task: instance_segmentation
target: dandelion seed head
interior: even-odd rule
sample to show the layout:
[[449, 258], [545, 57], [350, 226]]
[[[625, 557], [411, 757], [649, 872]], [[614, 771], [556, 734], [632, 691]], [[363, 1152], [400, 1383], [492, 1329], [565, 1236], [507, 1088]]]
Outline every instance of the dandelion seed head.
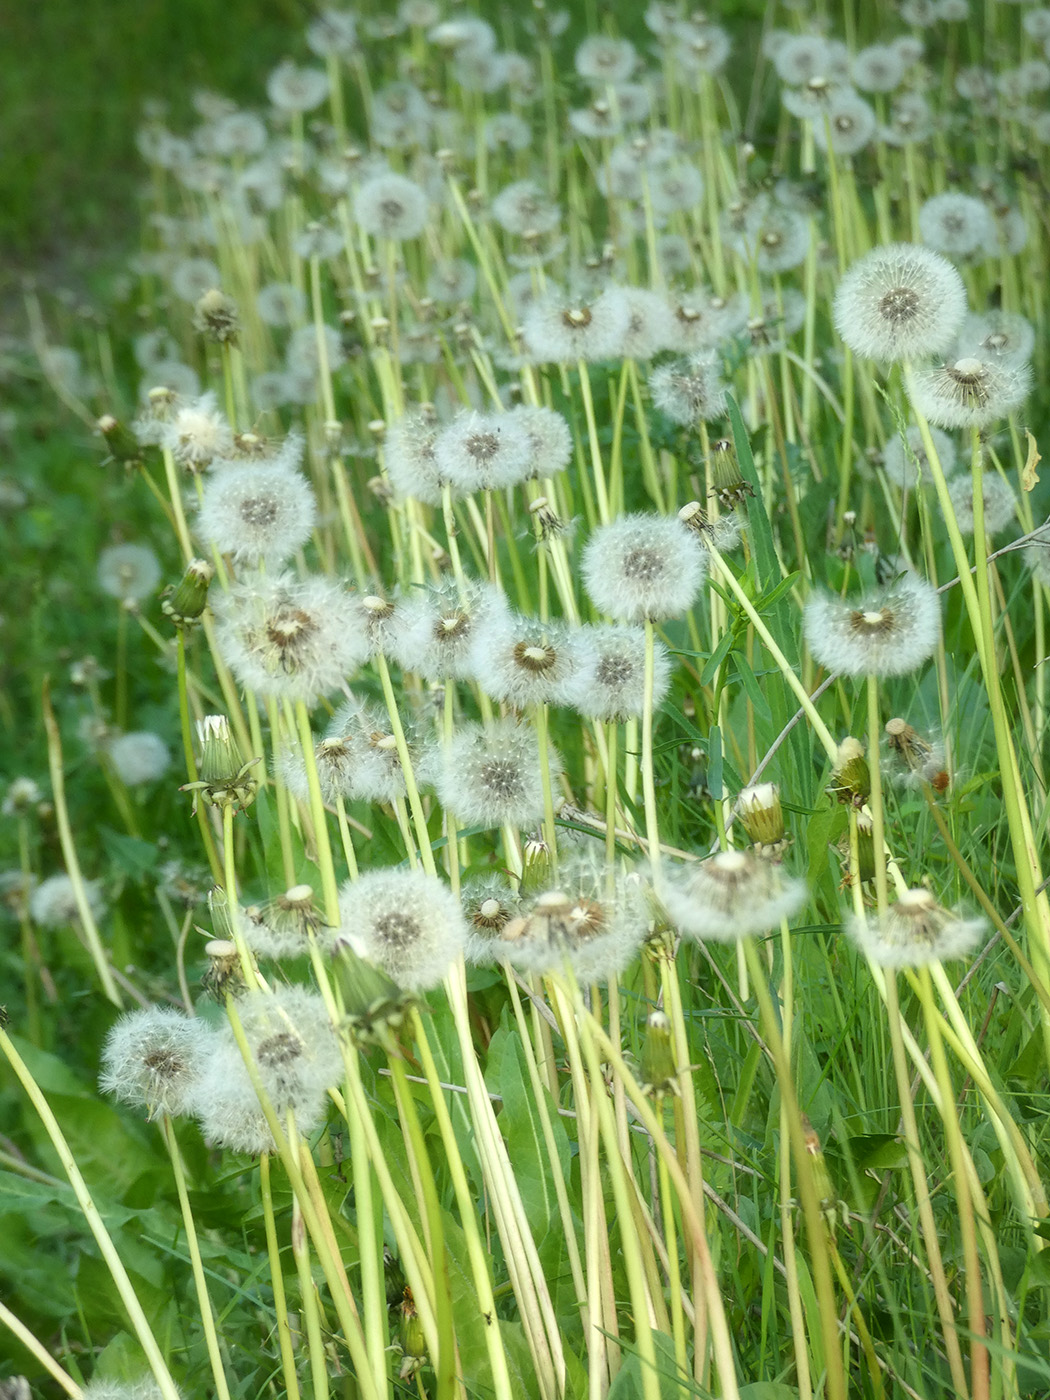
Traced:
[[194, 1092], [215, 1041], [215, 1033], [205, 1021], [174, 1009], [153, 1006], [125, 1014], [108, 1032], [102, 1051], [100, 1087], [119, 1101], [146, 1110], [150, 1118], [163, 1114], [178, 1117], [190, 1111]]
[[204, 487], [196, 522], [199, 536], [222, 552], [229, 554], [238, 562], [279, 567], [307, 542], [316, 522], [316, 504], [312, 488], [304, 476], [279, 464], [254, 463], [246, 465], [233, 464], [214, 469]]
[[118, 778], [128, 786], [137, 786], [158, 781], [169, 770], [171, 759], [169, 748], [160, 736], [149, 731], [134, 731], [119, 735], [109, 740], [106, 746], [107, 755]]
[[[508, 718], [485, 724], [462, 724], [435, 758], [432, 781], [442, 805], [452, 811], [463, 825], [486, 828], [504, 825], [529, 826], [539, 819], [543, 811], [543, 782], [534, 732]], [[560, 760], [555, 750], [548, 749], [548, 765], [552, 783], [561, 769]]]
[[98, 584], [104, 592], [124, 602], [132, 601], [137, 602], [155, 593], [162, 578], [160, 564], [154, 552], [146, 546], [129, 543], [107, 547], [100, 553], [97, 569]]
[[439, 432], [434, 443], [434, 461], [438, 475], [452, 484], [458, 493], [468, 494], [481, 489], [496, 489], [514, 485], [525, 479], [532, 471], [531, 441], [521, 418], [510, 412], [482, 413], [469, 409], [463, 411]]
[[992, 215], [984, 201], [973, 196], [955, 192], [947, 192], [931, 197], [920, 206], [918, 217], [919, 230], [925, 244], [941, 253], [958, 257], [965, 257], [976, 253], [996, 238]]
[[677, 518], [646, 514], [629, 514], [596, 528], [585, 546], [581, 563], [583, 581], [595, 609], [616, 621], [629, 622], [664, 619], [684, 614], [692, 605], [706, 573], [706, 556], [695, 538]]
[[405, 991], [419, 993], [437, 986], [463, 948], [467, 933], [459, 901], [442, 881], [419, 870], [373, 869], [344, 884], [340, 892], [341, 927], [337, 937], [346, 940], [358, 955], [375, 964]]
[[[989, 536], [999, 533], [1016, 523], [1017, 513], [1017, 501], [1011, 486], [994, 471], [982, 474], [982, 490], [984, 525], [985, 532]], [[962, 473], [948, 480], [948, 492], [960, 533], [972, 536], [975, 526], [973, 503], [973, 483], [971, 473]]]
[[416, 182], [393, 172], [386, 172], [371, 177], [360, 184], [354, 200], [354, 215], [361, 228], [370, 235], [400, 241], [416, 238], [424, 230], [428, 213], [428, 200], [425, 192]]
[[[884, 453], [884, 469], [888, 478], [901, 489], [914, 488], [918, 477], [924, 484], [932, 481], [932, 474], [920, 430], [917, 425], [910, 425], [906, 431], [904, 442], [897, 433], [887, 441]], [[955, 466], [957, 458], [955, 443], [945, 432], [931, 427], [930, 432], [939, 463], [945, 476], [950, 476]]]
[[782, 920], [792, 918], [806, 902], [808, 893], [805, 881], [789, 876], [782, 868], [754, 852], [729, 849], [694, 864], [676, 864], [667, 868], [661, 897], [674, 924], [687, 936], [706, 941], [731, 942], [778, 927]]
[[368, 656], [368, 638], [357, 625], [353, 600], [341, 583], [319, 576], [297, 579], [288, 574], [247, 580], [234, 586], [215, 603], [219, 650], [239, 681], [259, 694], [303, 700], [309, 703], [339, 687]]
[[957, 910], [950, 911], [942, 907], [928, 890], [921, 888], [903, 891], [896, 902], [881, 916], [851, 916], [846, 925], [846, 931], [863, 953], [880, 966], [915, 967], [938, 961], [946, 961], [965, 956], [973, 950], [986, 933], [988, 925], [983, 918], [968, 916]]
[[970, 355], [942, 365], [916, 371], [910, 389], [913, 405], [931, 423], [944, 429], [963, 428], [983, 428], [1008, 415], [1023, 404], [1031, 385], [1031, 372], [1027, 364]]
[[887, 362], [933, 354], [951, 344], [966, 311], [966, 291], [958, 271], [939, 254], [918, 245], [892, 244], [875, 248], [847, 270], [836, 291], [833, 310], [836, 328], [844, 341], [857, 355]]
[[804, 613], [805, 639], [815, 660], [829, 672], [857, 675], [898, 676], [914, 670], [931, 656], [941, 636], [941, 611], [938, 593], [932, 585], [912, 574], [905, 574], [888, 587], [853, 602], [817, 591], [806, 603]]

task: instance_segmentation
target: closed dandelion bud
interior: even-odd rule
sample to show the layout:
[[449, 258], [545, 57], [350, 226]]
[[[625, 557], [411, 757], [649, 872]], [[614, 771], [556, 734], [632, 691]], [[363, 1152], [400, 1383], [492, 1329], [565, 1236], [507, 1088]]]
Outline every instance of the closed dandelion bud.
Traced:
[[923, 664], [935, 651], [941, 635], [941, 603], [936, 588], [914, 574], [906, 573], [884, 588], [853, 602], [826, 593], [816, 592], [806, 602], [804, 610], [805, 639], [815, 660], [828, 671], [852, 676], [867, 675], [886, 677], [903, 675]]
[[747, 497], [753, 494], [753, 487], [743, 478], [735, 445], [731, 439], [721, 438], [711, 444], [709, 458], [713, 491], [723, 508], [731, 510]]
[[199, 776], [197, 781], [183, 785], [180, 791], [191, 791], [200, 795], [208, 805], [223, 807], [230, 805], [243, 810], [254, 801], [259, 782], [250, 775], [251, 768], [261, 760], [254, 758], [245, 763], [240, 755], [227, 718], [220, 715], [211, 715], [204, 718], [198, 725], [198, 735], [202, 748], [198, 770]]
[[[875, 878], [875, 855], [872, 818], [866, 811], [857, 809], [855, 813], [857, 853], [857, 874], [861, 885], [867, 884]], [[837, 843], [837, 848], [842, 857], [847, 873], [843, 882], [848, 885], [852, 878], [851, 834], [848, 828]]]
[[406, 1286], [399, 1309], [398, 1341], [402, 1352], [402, 1358], [399, 1370], [399, 1379], [406, 1380], [417, 1374], [427, 1363], [428, 1358], [423, 1327], [414, 1303], [410, 1287]]
[[753, 852], [729, 849], [692, 865], [679, 865], [668, 868], [662, 898], [668, 914], [682, 933], [701, 940], [731, 942], [778, 927], [782, 920], [792, 917], [805, 903], [808, 893], [805, 881], [787, 876], [780, 866], [763, 859]]
[[758, 847], [777, 847], [785, 840], [785, 825], [778, 787], [773, 782], [750, 786], [742, 790], [738, 796], [735, 810], [750, 840]]
[[142, 459], [142, 449], [135, 435], [113, 415], [107, 414], [97, 419], [96, 428], [103, 437], [109, 450], [112, 459], [129, 467], [138, 464]]
[[121, 1102], [145, 1109], [149, 1118], [164, 1114], [178, 1116], [189, 1111], [194, 1090], [215, 1041], [215, 1033], [206, 1022], [170, 1008], [150, 1007], [124, 1015], [109, 1031], [102, 1052], [101, 1090], [112, 1094]]
[[869, 767], [860, 741], [848, 736], [839, 746], [828, 789], [840, 801], [858, 806], [867, 801], [871, 791]]
[[807, 1116], [802, 1114], [803, 1139], [806, 1151], [809, 1158], [812, 1183], [817, 1196], [820, 1208], [831, 1230], [838, 1221], [839, 1200], [831, 1179], [819, 1136]]
[[180, 583], [167, 591], [161, 602], [161, 610], [177, 627], [189, 628], [198, 622], [206, 607], [209, 586], [215, 572], [214, 565], [203, 559], [193, 559], [189, 563]]
[[240, 320], [236, 302], [217, 288], [210, 288], [195, 303], [193, 321], [194, 329], [207, 340], [219, 344], [231, 344], [235, 342], [240, 330]]
[[849, 348], [860, 356], [886, 362], [916, 358], [948, 349], [966, 313], [966, 292], [959, 272], [940, 254], [920, 245], [900, 243], [877, 247], [851, 266], [841, 280], [834, 298], [834, 325]]
[[853, 917], [846, 923], [846, 931], [864, 954], [880, 966], [913, 967], [963, 957], [973, 950], [987, 931], [986, 920], [943, 908], [928, 890], [919, 888], [904, 891], [882, 916]]
[[334, 939], [332, 972], [340, 992], [343, 1011], [340, 1027], [358, 1047], [364, 1048], [378, 1045], [390, 1049], [393, 1039], [403, 1026], [415, 1004], [412, 994], [404, 990], [380, 967], [360, 956], [346, 939], [337, 933]]
[[657, 1010], [648, 1015], [640, 1060], [641, 1086], [644, 1093], [659, 1098], [669, 1093], [679, 1094], [680, 1090], [669, 1019], [663, 1011]]

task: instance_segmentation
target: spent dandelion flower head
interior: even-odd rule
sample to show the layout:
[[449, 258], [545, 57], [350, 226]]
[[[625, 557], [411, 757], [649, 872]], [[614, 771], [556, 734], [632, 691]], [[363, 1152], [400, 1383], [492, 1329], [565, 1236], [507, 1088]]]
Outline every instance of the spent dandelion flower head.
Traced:
[[352, 597], [341, 582], [321, 576], [298, 578], [286, 573], [272, 578], [261, 576], [236, 584], [215, 603], [219, 651], [239, 681], [259, 694], [310, 702], [338, 688], [368, 658], [368, 638], [358, 626]]
[[[645, 634], [642, 626], [609, 623], [588, 625], [580, 629], [581, 658], [575, 675], [569, 685], [567, 701], [586, 717], [615, 722], [641, 717], [645, 704]], [[672, 667], [666, 647], [657, 638], [654, 642], [652, 699], [654, 711], [662, 704], [670, 687]]]
[[238, 562], [279, 567], [307, 542], [316, 524], [317, 509], [312, 487], [303, 475], [281, 464], [255, 463], [230, 463], [213, 469], [203, 487], [195, 528], [202, 539]]
[[390, 652], [401, 666], [429, 681], [441, 682], [446, 678], [475, 680], [475, 634], [483, 623], [491, 624], [508, 616], [509, 608], [504, 592], [492, 585], [467, 579], [446, 578], [435, 586], [408, 594], [401, 603], [402, 623], [395, 648]]
[[[1017, 518], [1017, 499], [1009, 483], [995, 472], [984, 472], [981, 479], [984, 530], [989, 537], [1015, 525]], [[948, 491], [958, 528], [963, 535], [973, 535], [975, 526], [973, 486], [972, 476], [968, 473], [961, 473], [947, 481]]]
[[326, 927], [324, 918], [317, 908], [313, 890], [308, 884], [298, 884], [272, 899], [242, 908], [240, 923], [247, 944], [257, 956], [277, 959], [299, 957], [308, 953], [313, 941], [321, 937]]
[[119, 780], [128, 786], [139, 786], [158, 781], [168, 770], [172, 761], [168, 744], [157, 734], [151, 731], [130, 731], [109, 739], [105, 746], [105, 752]]
[[[315, 744], [314, 759], [322, 801], [329, 806], [334, 806], [340, 798], [350, 798], [352, 777], [356, 769], [356, 745], [349, 737], [329, 734]], [[276, 768], [283, 784], [296, 800], [309, 804], [310, 792], [307, 764], [301, 749], [297, 744], [289, 744], [280, 752]]]
[[1027, 364], [973, 355], [968, 355], [948, 363], [916, 370], [909, 390], [913, 405], [931, 424], [946, 429], [963, 428], [980, 429], [1008, 416], [1023, 404], [1031, 388], [1032, 374]]
[[341, 924], [335, 939], [347, 942], [355, 953], [373, 963], [406, 992], [421, 993], [438, 986], [465, 945], [466, 928], [459, 900], [441, 880], [420, 870], [393, 869], [372, 869], [341, 886], [339, 903]]
[[237, 303], [220, 289], [213, 287], [206, 291], [195, 304], [193, 321], [194, 329], [208, 340], [217, 344], [230, 344], [237, 340], [241, 327], [241, 322]]
[[[344, 751], [347, 774], [347, 797], [372, 803], [392, 803], [406, 794], [406, 780], [395, 734], [386, 707], [351, 696], [334, 713], [325, 740]], [[412, 724], [405, 724], [405, 740], [410, 762], [415, 768], [425, 752], [425, 742]]]
[[952, 343], [966, 310], [966, 293], [960, 274], [944, 256], [920, 245], [899, 243], [879, 246], [852, 265], [841, 279], [835, 294], [833, 310], [836, 329], [849, 348], [859, 356], [889, 362], [920, 357], [943, 351]]
[[661, 898], [673, 923], [684, 935], [704, 941], [731, 942], [778, 927], [782, 920], [792, 918], [806, 902], [808, 892], [805, 881], [788, 875], [782, 867], [763, 858], [754, 851], [726, 850], [698, 862], [667, 865]]
[[[166, 1393], [151, 1375], [144, 1375], [132, 1381], [99, 1378], [90, 1380], [82, 1389], [83, 1400], [164, 1400]], [[26, 1399], [30, 1396], [27, 1388]], [[176, 1395], [181, 1393], [176, 1388]]]
[[581, 564], [584, 585], [595, 608], [613, 620], [625, 622], [658, 621], [679, 616], [691, 609], [706, 573], [708, 557], [694, 535], [678, 518], [638, 512], [624, 515], [595, 529], [584, 548]]
[[214, 1045], [215, 1033], [208, 1023], [173, 1008], [151, 1006], [123, 1015], [107, 1033], [101, 1056], [100, 1087], [119, 1101], [146, 1110], [149, 1118], [164, 1114], [180, 1116], [190, 1111], [197, 1083]]
[[0, 815], [7, 817], [18, 817], [28, 813], [42, 801], [42, 790], [35, 780], [27, 776], [19, 776], [12, 779], [7, 785], [0, 809]]
[[491, 949], [494, 957], [522, 970], [544, 975], [561, 971], [567, 963], [580, 983], [590, 984], [603, 983], [615, 978], [632, 960], [649, 930], [649, 909], [643, 883], [637, 874], [608, 871], [602, 860], [576, 853], [561, 861], [556, 880], [521, 901], [520, 912], [503, 926]]
[[107, 547], [100, 552], [97, 568], [98, 584], [104, 592], [124, 602], [137, 602], [155, 593], [162, 579], [161, 567], [155, 552], [147, 546], [131, 543], [124, 543]]
[[852, 601], [818, 590], [805, 603], [804, 624], [806, 642], [816, 662], [830, 672], [851, 675], [900, 676], [916, 669], [932, 655], [941, 636], [941, 605], [936, 588], [913, 573], [904, 573], [890, 584]]
[[850, 916], [845, 925], [848, 935], [863, 953], [879, 966], [912, 967], [964, 957], [974, 950], [987, 933], [987, 921], [983, 918], [944, 908], [927, 889], [917, 888], [902, 891], [897, 900], [881, 915]]
[[906, 787], [920, 787], [924, 782], [939, 789], [948, 775], [945, 771], [945, 752], [943, 743], [936, 737], [922, 734], [900, 716], [894, 716], [883, 726], [890, 761], [885, 765], [888, 776]]
[[[462, 825], [483, 829], [508, 825], [526, 828], [538, 821], [543, 811], [544, 799], [543, 777], [534, 730], [509, 718], [485, 723], [461, 723], [448, 743], [444, 744], [423, 771], [431, 780], [442, 805], [454, 813]], [[559, 755], [549, 747], [546, 758], [552, 785], [562, 769]]]

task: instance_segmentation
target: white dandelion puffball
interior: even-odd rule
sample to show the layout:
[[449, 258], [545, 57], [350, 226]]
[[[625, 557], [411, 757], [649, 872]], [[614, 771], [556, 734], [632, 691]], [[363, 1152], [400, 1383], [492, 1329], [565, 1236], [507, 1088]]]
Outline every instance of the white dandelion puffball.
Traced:
[[596, 609], [616, 621], [633, 622], [668, 619], [683, 614], [692, 606], [706, 573], [706, 555], [695, 537], [678, 518], [642, 513], [625, 515], [595, 530], [586, 544], [582, 559], [583, 580], [589, 596]]
[[833, 311], [836, 329], [848, 347], [860, 356], [886, 362], [917, 358], [944, 350], [952, 343], [966, 312], [966, 293], [960, 274], [948, 260], [932, 250], [916, 245], [900, 243], [877, 247], [849, 268], [836, 289]]
[[854, 602], [821, 591], [811, 596], [804, 608], [805, 639], [815, 660], [829, 672], [851, 675], [899, 676], [914, 670], [931, 656], [941, 635], [941, 606], [936, 588], [913, 574], [906, 574], [884, 589]]

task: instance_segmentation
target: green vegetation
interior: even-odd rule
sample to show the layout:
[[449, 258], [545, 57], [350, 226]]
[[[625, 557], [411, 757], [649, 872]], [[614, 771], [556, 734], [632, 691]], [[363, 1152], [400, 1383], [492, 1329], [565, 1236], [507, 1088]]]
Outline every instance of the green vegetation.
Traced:
[[[0, 1400], [49, 1397], [583, 1400], [1044, 1397], [1049, 1394], [1050, 904], [1045, 886], [1048, 544], [1039, 451], [1046, 440], [1049, 9], [904, 0], [897, 15], [831, 8], [819, 27], [788, 6], [711, 21], [655, 2], [643, 15], [526, 13], [486, 22], [409, 0], [396, 12], [307, 18], [252, 6], [204, 7], [129, 16], [116, 42], [52, 6], [15, 40], [32, 56], [4, 99], [45, 162], [6, 152], [6, 245], [77, 272], [66, 250], [107, 223], [130, 251], [84, 295], [26, 291], [26, 337], [4, 342], [0, 503], [5, 525], [0, 1093]], [[46, 128], [32, 100], [48, 53], [57, 75]], [[86, 147], [82, 93], [115, 102]]]

